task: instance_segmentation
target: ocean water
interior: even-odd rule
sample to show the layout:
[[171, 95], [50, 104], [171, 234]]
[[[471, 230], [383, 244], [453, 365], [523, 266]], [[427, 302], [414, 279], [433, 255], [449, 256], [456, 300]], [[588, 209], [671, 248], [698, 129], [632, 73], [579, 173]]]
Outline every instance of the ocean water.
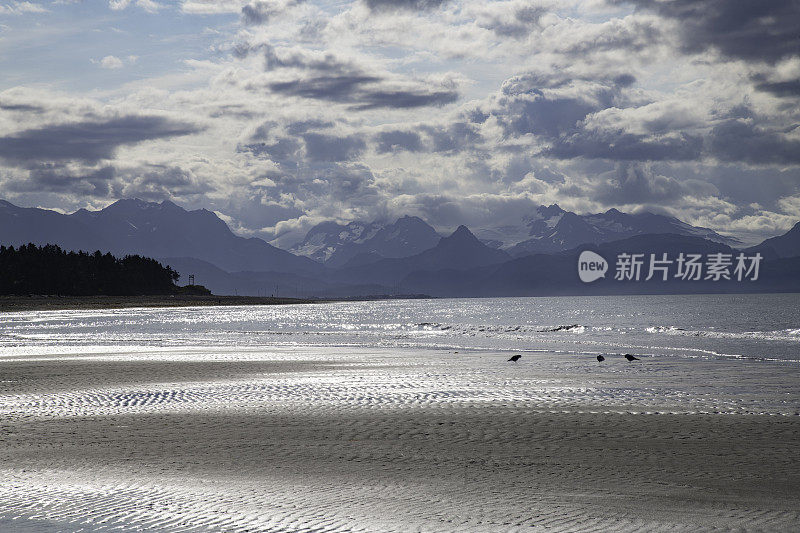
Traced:
[[673, 295], [405, 300], [329, 303], [311, 305], [126, 309], [116, 310], [46, 311], [11, 313], [0, 316], [0, 346], [8, 353], [21, 353], [34, 348], [78, 347], [85, 349], [111, 347], [243, 346], [329, 346], [419, 348], [450, 350], [492, 350], [506, 352], [552, 352], [562, 354], [615, 356], [626, 352], [644, 356], [691, 358], [734, 358], [800, 364], [800, 294], [765, 294], [761, 295]]

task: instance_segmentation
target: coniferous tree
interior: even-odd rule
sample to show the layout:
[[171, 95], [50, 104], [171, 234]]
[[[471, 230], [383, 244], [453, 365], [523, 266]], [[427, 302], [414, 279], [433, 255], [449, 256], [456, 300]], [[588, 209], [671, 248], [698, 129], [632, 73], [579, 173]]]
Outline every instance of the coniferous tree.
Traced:
[[104, 254], [99, 251], [93, 253], [65, 251], [58, 246], [49, 244], [42, 246], [28, 244], [17, 248], [0, 246], [0, 294], [11, 295], [38, 294], [69, 295], [128, 295], [167, 294], [175, 291], [179, 274], [168, 266], [164, 266], [155, 260], [137, 255], [129, 255], [119, 259], [108, 253]]

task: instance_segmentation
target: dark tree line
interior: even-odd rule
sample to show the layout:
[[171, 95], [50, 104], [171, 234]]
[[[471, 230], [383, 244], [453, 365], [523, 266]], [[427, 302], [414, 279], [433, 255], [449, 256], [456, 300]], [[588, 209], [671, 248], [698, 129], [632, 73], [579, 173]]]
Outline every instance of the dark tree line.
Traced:
[[29, 244], [17, 248], [0, 246], [0, 294], [11, 295], [43, 294], [58, 295], [135, 295], [167, 294], [175, 291], [179, 274], [169, 267], [164, 267], [154, 259], [133, 255], [117, 258], [109, 253], [68, 252], [55, 245], [38, 246]]

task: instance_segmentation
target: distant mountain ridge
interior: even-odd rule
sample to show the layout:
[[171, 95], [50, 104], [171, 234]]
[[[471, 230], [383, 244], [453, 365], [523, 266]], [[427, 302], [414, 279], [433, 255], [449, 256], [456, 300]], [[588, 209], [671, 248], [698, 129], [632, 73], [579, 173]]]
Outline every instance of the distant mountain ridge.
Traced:
[[745, 250], [750, 253], [759, 252], [768, 258], [786, 258], [800, 256], [800, 221], [785, 234], [767, 239], [758, 245]]
[[134, 199], [118, 201], [99, 211], [78, 210], [70, 216], [42, 209], [21, 208], [7, 202], [0, 203], [0, 243], [18, 245], [30, 242], [37, 244], [55, 243], [66, 249], [99, 250], [111, 252], [116, 255], [137, 254], [149, 257], [192, 257], [209, 262], [227, 271], [239, 271], [246, 270], [318, 273], [322, 270], [319, 264], [305, 257], [299, 257], [273, 246], [258, 238], [246, 238], [234, 235], [223, 221], [214, 213], [204, 209], [188, 211], [169, 201], [157, 203]]
[[[734, 247], [708, 238], [719, 234], [685, 224], [676, 219], [648, 213], [630, 215], [614, 210], [592, 215], [575, 215], [555, 205], [541, 207], [527, 219], [522, 241], [505, 250], [490, 246], [463, 225], [444, 238], [418, 217], [403, 217], [392, 223], [320, 224], [304, 240], [311, 253], [320, 252], [327, 260], [326, 264], [276, 248], [260, 239], [236, 236], [216, 214], [204, 209], [188, 211], [167, 200], [160, 203], [123, 199], [99, 211], [80, 210], [68, 215], [44, 209], [18, 207], [0, 200], [0, 244], [11, 245], [52, 243], [70, 250], [99, 250], [117, 255], [137, 254], [158, 259], [180, 271], [184, 284], [189, 273], [217, 294], [350, 297], [383, 294], [430, 294], [436, 296], [491, 296], [660, 292], [739, 292], [800, 290], [800, 223], [785, 234], [744, 250], [751, 254], [758, 252], [764, 257], [763, 278], [756, 283], [679, 283], [674, 280], [661, 283], [615, 284], [606, 279], [583, 285], [577, 278], [576, 261], [580, 249], [598, 250], [612, 265], [617, 252], [640, 253], [735, 253]], [[515, 258], [509, 251], [522, 254]]]

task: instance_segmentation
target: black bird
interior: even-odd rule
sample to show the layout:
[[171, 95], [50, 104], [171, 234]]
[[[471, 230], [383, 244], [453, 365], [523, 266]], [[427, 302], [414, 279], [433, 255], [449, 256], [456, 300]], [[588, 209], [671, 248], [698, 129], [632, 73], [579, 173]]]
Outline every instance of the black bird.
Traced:
[[630, 354], [625, 354], [624, 357], [629, 361], [639, 360], [638, 358]]
[[515, 354], [517, 355], [514, 355], [507, 361], [512, 362], [510, 361], [516, 362], [523, 356], [519, 354]]
[[603, 355], [597, 355], [597, 361], [600, 362], [604, 361], [605, 359]]

